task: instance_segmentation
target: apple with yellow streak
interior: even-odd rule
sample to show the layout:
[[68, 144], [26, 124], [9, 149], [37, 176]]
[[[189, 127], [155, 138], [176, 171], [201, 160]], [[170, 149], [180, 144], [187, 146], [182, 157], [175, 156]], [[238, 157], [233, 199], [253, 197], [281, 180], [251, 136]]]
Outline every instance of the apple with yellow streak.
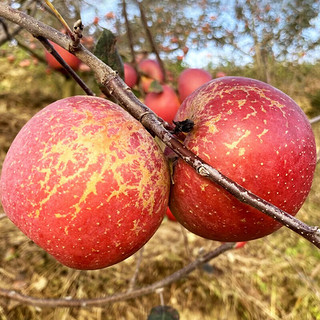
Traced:
[[85, 96], [75, 96], [56, 101], [37, 113], [21, 130], [10, 147], [3, 165], [0, 183], [1, 201], [7, 216], [31, 239], [64, 265], [79, 269], [96, 269], [106, 267], [122, 261], [140, 249], [153, 235], [161, 223], [167, 209], [170, 183], [168, 168], [164, 157], [154, 140], [141, 124], [119, 106], [102, 98]]
[[[184, 100], [174, 120], [181, 121], [188, 118], [194, 121], [194, 127], [184, 140], [185, 145], [218, 170], [247, 189], [291, 214], [295, 215], [303, 204], [310, 190], [316, 163], [315, 139], [308, 120], [298, 105], [284, 93], [269, 85], [256, 80], [240, 77], [226, 77], [209, 81]], [[246, 204], [242, 203], [216, 184], [200, 176], [188, 165], [179, 159], [174, 169], [173, 182], [170, 200], [170, 209], [178, 221], [189, 230], [203, 237], [220, 241], [245, 241], [262, 237], [278, 229], [283, 225]]]

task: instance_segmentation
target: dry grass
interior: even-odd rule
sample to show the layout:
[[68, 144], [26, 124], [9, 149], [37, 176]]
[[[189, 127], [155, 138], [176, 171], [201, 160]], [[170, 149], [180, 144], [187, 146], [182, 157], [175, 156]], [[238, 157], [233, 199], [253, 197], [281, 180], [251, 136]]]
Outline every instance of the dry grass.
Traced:
[[[274, 234], [263, 239], [253, 241], [242, 249], [229, 252], [210, 262], [211, 272], [199, 269], [183, 279], [165, 288], [163, 293], [165, 304], [170, 305], [178, 310], [182, 320], [229, 320], [238, 319], [271, 320], [320, 319], [320, 251], [303, 239], [287, 229], [283, 228]], [[106, 269], [94, 271], [80, 271], [67, 268], [58, 263], [21, 233], [8, 219], [1, 219], [0, 225], [0, 287], [13, 289], [28, 295], [51, 298], [65, 297], [84, 298], [100, 297], [126, 291], [135, 269], [136, 255], [117, 265]], [[217, 247], [218, 243], [205, 240], [187, 233], [191, 255], [187, 253], [181, 228], [178, 224], [164, 220], [159, 230], [145, 247], [141, 266], [136, 285], [140, 287], [161, 279], [179, 269], [197, 256], [200, 248], [207, 250]], [[100, 308], [39, 308], [28, 305], [23, 305], [11, 300], [0, 299], [0, 319], [21, 320], [101, 320], [115, 319], [120, 320], [145, 319], [152, 307], [160, 304], [159, 294], [154, 293], [132, 300], [106, 305]], [[6, 151], [17, 131], [38, 108], [27, 108], [33, 101], [7, 95], [0, 100], [0, 164], [2, 162]], [[319, 224], [320, 216], [320, 168], [318, 167], [310, 196], [299, 214], [299, 218], [310, 224]], [[316, 136], [320, 142], [320, 123], [314, 126]], [[50, 100], [50, 93], [42, 101]]]

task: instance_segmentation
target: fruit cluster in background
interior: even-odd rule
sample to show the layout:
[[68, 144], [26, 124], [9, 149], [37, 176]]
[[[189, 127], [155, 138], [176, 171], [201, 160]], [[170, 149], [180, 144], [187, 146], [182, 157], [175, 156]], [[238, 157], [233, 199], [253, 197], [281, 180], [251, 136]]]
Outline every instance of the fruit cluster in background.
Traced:
[[[124, 63], [124, 69], [125, 81], [128, 86], [133, 89], [135, 88], [140, 89], [144, 94], [144, 103], [160, 117], [169, 123], [171, 123], [179, 107], [185, 98], [202, 85], [213, 79], [213, 78], [209, 72], [203, 69], [195, 68], [187, 68], [182, 72], [180, 74], [177, 79], [173, 79], [172, 75], [167, 71], [165, 75], [160, 65], [155, 59], [145, 58], [138, 62], [135, 68], [132, 64]], [[226, 76], [226, 74], [218, 71], [216, 77], [221, 77]]]

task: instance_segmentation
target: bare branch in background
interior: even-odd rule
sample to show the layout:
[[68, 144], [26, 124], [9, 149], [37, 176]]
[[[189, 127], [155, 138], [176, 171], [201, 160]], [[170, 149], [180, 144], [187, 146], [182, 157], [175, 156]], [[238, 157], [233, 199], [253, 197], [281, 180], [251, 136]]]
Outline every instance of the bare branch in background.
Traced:
[[156, 56], [156, 57], [161, 69], [164, 76], [164, 83], [166, 80], [166, 74], [163, 62], [159, 54], [159, 52], [153, 38], [149, 27], [148, 26], [147, 18], [146, 17], [143, 6], [141, 2], [138, 2], [141, 18], [142, 23], [145, 29], [148, 40], [151, 46], [153, 52]]
[[126, 29], [128, 37], [128, 41], [131, 53], [132, 59], [131, 61], [135, 69], [136, 69], [136, 63], [134, 47], [132, 34], [128, 18], [127, 9], [126, 3], [125, 0], [122, 0], [122, 10], [125, 21]]
[[18, 293], [17, 291], [4, 289], [0, 288], [0, 296], [6, 298], [18, 301], [22, 303], [40, 307], [82, 307], [103, 306], [108, 303], [111, 303], [133, 299], [145, 295], [153, 293], [158, 289], [169, 285], [186, 276], [195, 270], [200, 266], [217, 257], [225, 252], [234, 248], [236, 243], [224, 243], [215, 249], [203, 255], [194, 261], [170, 275], [159, 281], [147, 286], [122, 293], [100, 298], [84, 299], [74, 299], [66, 298], [54, 299], [38, 298]]

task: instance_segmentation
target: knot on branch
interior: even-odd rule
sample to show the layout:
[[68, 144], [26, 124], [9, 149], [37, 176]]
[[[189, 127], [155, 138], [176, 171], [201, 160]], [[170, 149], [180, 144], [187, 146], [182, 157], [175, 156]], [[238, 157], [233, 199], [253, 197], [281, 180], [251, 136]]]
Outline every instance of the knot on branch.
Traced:
[[173, 121], [173, 123], [175, 126], [173, 132], [173, 134], [179, 133], [181, 132], [188, 133], [193, 129], [194, 125], [194, 121], [193, 121], [190, 119], [185, 119], [187, 120], [179, 121]]
[[145, 111], [147, 112], [142, 113], [139, 118], [139, 122], [142, 122], [143, 118], [148, 115], [154, 115], [154, 113], [150, 111]]
[[73, 28], [74, 37], [72, 39], [72, 43], [70, 47], [71, 51], [74, 51], [79, 47], [80, 41], [83, 35], [82, 34], [84, 27], [81, 18], [74, 23]]
[[115, 71], [113, 70], [109, 72], [104, 74], [103, 79], [102, 77], [101, 82], [102, 86], [108, 89], [110, 95], [112, 95], [113, 91], [111, 88], [115, 87], [113, 86], [112, 85], [111, 87], [110, 82], [117, 80], [119, 77], [118, 78], [118, 73]]
[[210, 172], [209, 171], [206, 167], [206, 166], [202, 164], [196, 168], [196, 170], [198, 173], [199, 174], [204, 177], [206, 177], [210, 176]]

